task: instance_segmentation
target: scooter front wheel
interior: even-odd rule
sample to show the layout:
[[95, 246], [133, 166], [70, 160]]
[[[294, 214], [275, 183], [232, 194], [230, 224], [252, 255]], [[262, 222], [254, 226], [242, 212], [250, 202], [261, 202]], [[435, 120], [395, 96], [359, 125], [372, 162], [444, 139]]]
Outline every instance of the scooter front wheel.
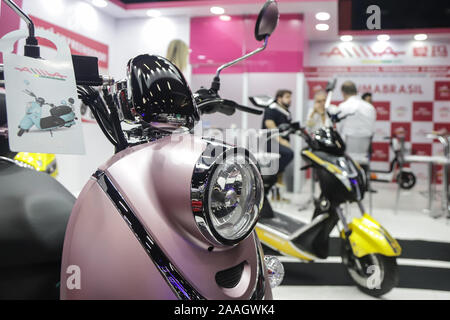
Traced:
[[359, 289], [363, 292], [374, 297], [379, 297], [391, 291], [397, 285], [399, 280], [398, 273], [398, 266], [395, 257], [389, 257], [378, 254], [370, 254], [359, 258], [354, 255], [351, 249], [344, 248], [342, 255], [343, 264], [346, 266], [348, 273]]

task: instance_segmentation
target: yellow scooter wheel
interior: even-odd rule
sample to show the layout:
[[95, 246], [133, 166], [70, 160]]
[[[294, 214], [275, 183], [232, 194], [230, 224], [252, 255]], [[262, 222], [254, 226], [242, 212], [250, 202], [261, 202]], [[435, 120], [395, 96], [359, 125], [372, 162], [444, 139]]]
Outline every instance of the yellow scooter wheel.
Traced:
[[359, 258], [354, 255], [352, 250], [347, 242], [343, 239], [342, 254], [342, 262], [346, 267], [349, 275], [359, 289], [363, 292], [374, 297], [379, 297], [391, 291], [395, 287], [397, 286], [399, 280], [398, 271], [398, 266], [396, 261], [396, 257], [389, 257], [378, 254], [369, 254]]

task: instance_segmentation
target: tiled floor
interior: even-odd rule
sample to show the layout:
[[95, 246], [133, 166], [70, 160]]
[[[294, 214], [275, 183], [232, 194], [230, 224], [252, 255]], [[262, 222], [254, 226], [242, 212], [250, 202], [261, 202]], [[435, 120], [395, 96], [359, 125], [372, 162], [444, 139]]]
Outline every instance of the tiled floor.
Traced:
[[[373, 207], [372, 214], [394, 237], [404, 240], [421, 240], [450, 243], [450, 220], [446, 219], [444, 215], [438, 218], [430, 218], [430, 213], [423, 210], [427, 205], [427, 185], [417, 185], [411, 191], [401, 191], [398, 211], [395, 210], [396, 184], [376, 183], [372, 187], [379, 191], [373, 195]], [[360, 292], [356, 287], [348, 286], [282, 286], [274, 289], [274, 299], [370, 299], [372, 298]], [[312, 213], [312, 207], [301, 211], [297, 209], [304, 204], [310, 193], [306, 187], [302, 194], [294, 194], [284, 193], [285, 198], [290, 199], [290, 203], [284, 202], [272, 203], [275, 210], [294, 216], [306, 222], [310, 220]], [[382, 298], [384, 299], [450, 299], [450, 292], [446, 291], [400, 288], [396, 288]], [[429, 266], [439, 266], [439, 268], [446, 268], [450, 270], [450, 261], [421, 260], [416, 262], [406, 259], [399, 264], [413, 264]], [[433, 201], [433, 214], [440, 214], [440, 191]], [[351, 205], [348, 211], [348, 216], [355, 216], [359, 215], [358, 207]], [[370, 211], [367, 196], [365, 200], [366, 211]], [[338, 236], [337, 230], [333, 230], [332, 236]], [[338, 258], [333, 256], [331, 260]]]

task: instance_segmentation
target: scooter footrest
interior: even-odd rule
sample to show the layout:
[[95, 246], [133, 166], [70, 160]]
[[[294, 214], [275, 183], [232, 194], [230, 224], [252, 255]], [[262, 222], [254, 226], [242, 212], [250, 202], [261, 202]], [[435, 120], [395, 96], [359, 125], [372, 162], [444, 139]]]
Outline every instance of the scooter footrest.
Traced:
[[259, 224], [260, 223], [266, 226], [284, 234], [289, 235], [294, 233], [306, 225], [306, 224], [298, 220], [285, 215], [274, 212], [274, 218], [264, 218], [259, 220]]

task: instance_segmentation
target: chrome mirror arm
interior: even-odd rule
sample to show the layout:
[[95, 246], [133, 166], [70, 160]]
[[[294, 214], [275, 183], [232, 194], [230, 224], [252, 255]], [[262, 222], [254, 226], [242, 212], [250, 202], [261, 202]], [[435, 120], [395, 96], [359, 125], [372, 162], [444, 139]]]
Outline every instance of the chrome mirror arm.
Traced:
[[24, 20], [27, 25], [29, 32], [29, 37], [34, 37], [35, 35], [34, 23], [32, 21], [29, 17], [29, 16], [24, 13], [20, 7], [11, 0], [3, 0], [3, 2], [7, 5], [15, 12], [19, 15], [22, 20]]
[[268, 42], [269, 36], [265, 36], [264, 42], [263, 46], [241, 57], [237, 59], [222, 65], [217, 69], [216, 74], [211, 85], [211, 90], [216, 93], [219, 91], [220, 87], [220, 75], [221, 71], [225, 69], [254, 55], [266, 49]]
[[40, 49], [38, 45], [38, 42], [35, 36], [35, 29], [34, 24], [31, 19], [14, 1], [10, 0], [2, 0], [8, 6], [23, 20], [24, 20], [27, 25], [28, 29], [28, 35], [24, 49], [24, 55], [29, 57], [36, 58], [40, 58]]
[[222, 70], [227, 68], [250, 57], [266, 49], [268, 42], [269, 36], [266, 36], [264, 40], [264, 42], [263, 46], [241, 57], [237, 59], [222, 65], [222, 66], [219, 67], [216, 72], [216, 77], [219, 77]]

